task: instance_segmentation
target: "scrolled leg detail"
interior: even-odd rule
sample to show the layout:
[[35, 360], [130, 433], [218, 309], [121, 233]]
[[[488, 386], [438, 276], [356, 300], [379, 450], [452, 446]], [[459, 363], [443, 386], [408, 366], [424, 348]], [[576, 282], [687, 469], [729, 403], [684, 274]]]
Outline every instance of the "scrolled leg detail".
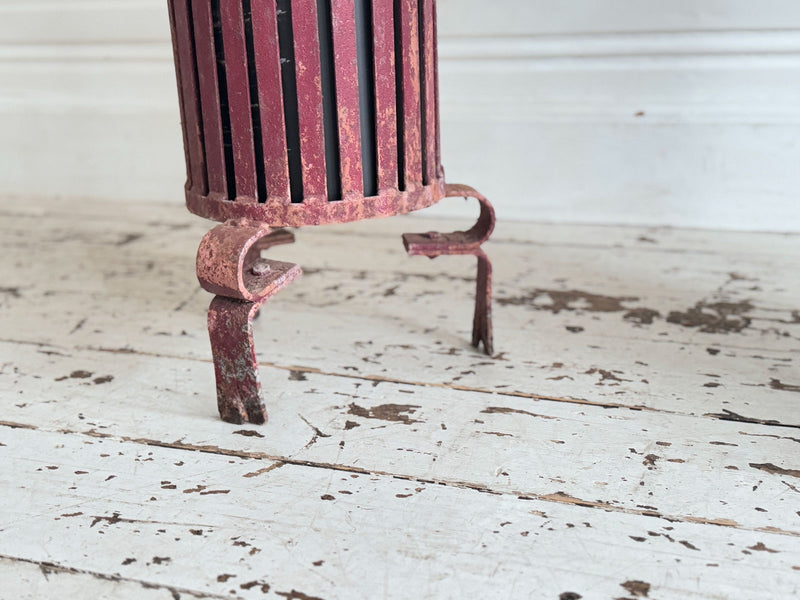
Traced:
[[260, 252], [274, 245], [294, 242], [293, 234], [284, 230], [272, 230], [260, 224], [247, 221], [229, 221], [209, 231], [201, 243], [197, 257], [197, 276], [203, 288], [216, 295], [209, 308], [208, 324], [216, 377], [218, 405], [221, 418], [228, 422], [239, 424], [245, 422], [260, 424], [267, 422], [267, 413], [262, 399], [257, 357], [254, 344], [252, 322], [261, 307], [275, 294], [302, 274], [299, 265], [260, 258]]
[[442, 255], [473, 255], [478, 258], [475, 312], [473, 322], [472, 344], [477, 348], [482, 343], [486, 354], [493, 355], [492, 298], [492, 263], [481, 247], [491, 237], [495, 224], [495, 212], [487, 198], [469, 186], [454, 184], [447, 184], [445, 197], [474, 197], [480, 202], [481, 211], [478, 220], [472, 228], [465, 232], [459, 231], [451, 233], [430, 232], [421, 234], [411, 233], [403, 235], [403, 240], [407, 253], [412, 256], [419, 255], [435, 258]]

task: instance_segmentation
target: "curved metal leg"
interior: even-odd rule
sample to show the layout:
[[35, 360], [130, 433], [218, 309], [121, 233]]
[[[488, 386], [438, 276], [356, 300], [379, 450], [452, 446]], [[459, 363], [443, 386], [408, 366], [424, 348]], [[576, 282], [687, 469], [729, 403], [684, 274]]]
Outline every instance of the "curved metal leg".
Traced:
[[481, 247], [490, 237], [495, 225], [495, 212], [489, 200], [470, 186], [447, 184], [445, 197], [474, 197], [480, 202], [481, 212], [477, 223], [467, 232], [458, 231], [446, 234], [435, 232], [420, 234], [403, 234], [404, 247], [409, 255], [421, 255], [433, 258], [443, 255], [475, 255], [478, 261], [475, 311], [473, 325], [472, 345], [477, 347], [482, 343], [487, 355], [493, 355], [493, 334], [491, 310], [492, 299], [492, 266], [490, 260]]
[[271, 230], [259, 224], [245, 221], [230, 221], [215, 228], [206, 235], [201, 243], [197, 258], [197, 274], [203, 288], [217, 295], [210, 304], [208, 315], [208, 324], [215, 370], [218, 405], [221, 418], [228, 422], [239, 424], [245, 422], [260, 424], [267, 422], [267, 413], [262, 400], [257, 358], [254, 344], [252, 323], [260, 308], [275, 294], [301, 275], [301, 268], [294, 264], [260, 258], [260, 251], [274, 245], [294, 242], [292, 233], [282, 230]]
[[492, 304], [492, 265], [487, 255], [481, 249], [480, 253], [476, 253], [478, 263], [476, 289], [476, 299], [473, 323], [472, 345], [477, 348], [482, 341], [485, 353], [491, 356], [494, 352], [493, 345]]
[[214, 363], [219, 413], [224, 421], [239, 424], [245, 422], [264, 424], [268, 418], [261, 396], [261, 387], [254, 344], [252, 322], [261, 305], [257, 303], [217, 296], [212, 300], [208, 313], [208, 326]]

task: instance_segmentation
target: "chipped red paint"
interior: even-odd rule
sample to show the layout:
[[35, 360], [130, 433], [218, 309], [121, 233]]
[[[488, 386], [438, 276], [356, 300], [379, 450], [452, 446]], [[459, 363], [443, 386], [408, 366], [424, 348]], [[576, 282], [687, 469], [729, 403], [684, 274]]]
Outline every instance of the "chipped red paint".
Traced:
[[441, 139], [439, 89], [439, 71], [438, 48], [438, 24], [437, 5], [435, 1], [433, 3], [433, 45], [434, 92], [434, 97], [435, 107], [434, 105], [436, 134], [435, 139], [435, 163], [438, 169], [437, 176], [443, 178], [443, 170], [441, 164]]
[[436, 72], [434, 64], [435, 42], [434, 37], [433, 0], [421, 0], [423, 10], [422, 21], [423, 25], [420, 35], [423, 67], [422, 71], [424, 119], [423, 141], [422, 146], [424, 171], [423, 180], [426, 184], [433, 180], [437, 177], [436, 152], [437, 140], [439, 136], [436, 127], [436, 102], [435, 98], [436, 88], [435, 80]]
[[201, 109], [208, 184], [210, 192], [225, 192], [227, 188], [224, 152], [223, 125], [222, 125], [215, 45], [213, 29], [213, 20], [210, 2], [194, 1], [192, 5], [196, 62], [199, 85], [199, 96]]
[[[372, 0], [375, 97], [375, 129], [379, 195], [364, 199], [358, 68], [354, 0], [333, 0], [331, 5], [338, 133], [342, 198], [328, 200], [319, 27], [316, 0], [293, 0], [292, 18], [303, 196], [290, 207], [290, 174], [277, 13], [275, 0], [250, 0], [252, 15], [245, 15], [243, 0], [219, 2], [222, 47], [217, 49], [211, 0], [169, 0], [187, 158], [186, 206], [197, 215], [221, 221], [237, 218], [256, 220], [275, 226], [303, 226], [404, 214], [433, 204], [443, 197], [444, 180], [439, 156], [438, 89], [434, 0]], [[230, 121], [230, 147], [226, 158], [224, 112]], [[256, 189], [259, 175], [265, 183], [262, 198]], [[219, 69], [224, 69], [225, 90], [221, 90]], [[248, 56], [248, 38], [254, 55]], [[350, 201], [349, 206], [328, 206]], [[258, 111], [251, 111], [250, 104], [256, 104]], [[233, 188], [237, 197], [228, 197]]]
[[[360, 122], [372, 109], [361, 105], [364, 94], [359, 77], [359, 33], [355, 0], [330, 0], [330, 15], [318, 13], [317, 0], [292, 0], [290, 31], [280, 24], [276, 0], [169, 0], [187, 163], [186, 203], [190, 212], [225, 223], [206, 235], [197, 254], [197, 273], [203, 287], [216, 295], [208, 316], [217, 377], [220, 412], [225, 420], [261, 422], [266, 418], [261, 401], [252, 337], [252, 320], [262, 303], [300, 274], [299, 267], [286, 263], [260, 262], [260, 249], [293, 240], [290, 233], [269, 229], [354, 221], [407, 213], [433, 205], [445, 197], [466, 196], [478, 198], [482, 213], [471, 231], [446, 234], [406, 234], [403, 240], [411, 255], [471, 254], [479, 258], [473, 344], [492, 352], [491, 299], [491, 263], [481, 248], [494, 227], [494, 211], [486, 198], [467, 186], [446, 185], [441, 166], [435, 0], [371, 0], [371, 19], [366, 26], [374, 52], [368, 58], [374, 81], [374, 124]], [[323, 74], [320, 23], [330, 18], [333, 75], [335, 131], [339, 164], [338, 173], [327, 165], [333, 140], [326, 139], [326, 111], [323, 100]], [[374, 148], [378, 195], [365, 197], [365, 162]], [[285, 46], [291, 34], [294, 68], [282, 68], [281, 47]], [[297, 114], [290, 114], [296, 98], [283, 95], [296, 84]], [[299, 157], [288, 155], [299, 131]], [[337, 186], [328, 177], [338, 174], [341, 196], [333, 198]]]
[[292, 0], [292, 15], [294, 30], [294, 45], [300, 130], [301, 152], [303, 171], [303, 185], [305, 200], [310, 203], [327, 202], [326, 162], [323, 117], [323, 104], [320, 47], [318, 28], [317, 0]]
[[404, 154], [404, 179], [405, 189], [410, 190], [420, 185], [422, 181], [422, 173], [421, 104], [420, 57], [418, 7], [418, 0], [396, 0], [400, 3], [399, 44], [402, 52], [397, 58], [401, 63], [402, 100], [403, 110], [403, 125], [402, 146]]
[[257, 357], [254, 345], [252, 322], [261, 307], [275, 294], [301, 275], [301, 269], [296, 264], [260, 259], [260, 251], [274, 245], [294, 242], [292, 233], [281, 230], [273, 231], [261, 224], [243, 221], [237, 222], [232, 221], [216, 227], [205, 236], [198, 252], [197, 266], [198, 278], [203, 288], [216, 295], [209, 308], [208, 324], [216, 375], [218, 406], [221, 417], [226, 421], [234, 423], [250, 422], [258, 424], [266, 422], [267, 416], [262, 400]]
[[490, 237], [495, 225], [495, 212], [487, 198], [469, 186], [452, 184], [447, 184], [446, 197], [473, 197], [479, 201], [481, 209], [478, 221], [469, 231], [444, 234], [433, 232], [421, 234], [403, 234], [404, 245], [409, 255], [419, 255], [435, 258], [442, 255], [475, 255], [478, 260], [478, 268], [476, 298], [473, 326], [472, 344], [477, 348], [482, 341], [485, 353], [493, 355], [493, 332], [491, 315], [492, 291], [492, 266], [490, 260], [481, 247]]
[[376, 124], [378, 175], [378, 191], [398, 189], [397, 101], [396, 78], [396, 62], [394, 42], [394, 0], [373, 0], [374, 60], [376, 112]]
[[232, 148], [234, 155], [236, 188], [238, 201], [257, 202], [258, 198], [256, 175], [256, 162], [254, 146], [254, 138], [247, 56], [243, 9], [241, 2], [224, 1], [220, 3], [225, 54], [225, 64], [227, 75], [228, 98], [232, 140]]
[[278, 38], [276, 4], [274, 0], [251, 0], [252, 12], [252, 25], [255, 67], [258, 83], [258, 98], [261, 134], [264, 156], [265, 181], [271, 205], [290, 203], [288, 155], [285, 132], [284, 104], [281, 83], [281, 62]]
[[338, 114], [340, 162], [342, 193], [344, 199], [363, 197], [364, 191], [363, 180], [360, 112], [356, 25], [355, 20], [355, 0], [332, 0], [332, 19], [336, 91]]
[[187, 207], [192, 213], [218, 221], [241, 218], [268, 223], [273, 226], [282, 227], [295, 227], [348, 222], [403, 214], [431, 206], [444, 198], [444, 181], [437, 180], [431, 185], [423, 187], [419, 186], [408, 192], [402, 192], [396, 189], [383, 191], [379, 196], [365, 198], [355, 197], [333, 202], [293, 203], [276, 203], [272, 202], [253, 204], [223, 200], [220, 195], [204, 196], [199, 194], [187, 193]]
[[187, 159], [187, 193], [204, 195], [208, 193], [208, 186], [205, 162], [205, 154], [201, 124], [201, 115], [199, 99], [199, 86], [194, 65], [195, 48], [192, 39], [192, 18], [186, 0], [174, 0], [170, 4], [170, 10], [175, 60], [184, 137], [185, 152]]

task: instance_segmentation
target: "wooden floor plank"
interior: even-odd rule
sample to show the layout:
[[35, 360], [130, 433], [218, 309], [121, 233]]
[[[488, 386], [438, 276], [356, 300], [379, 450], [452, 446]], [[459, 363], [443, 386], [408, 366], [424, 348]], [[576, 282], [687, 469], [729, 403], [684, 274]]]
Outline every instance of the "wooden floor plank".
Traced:
[[800, 256], [800, 235], [750, 234], [650, 228], [501, 223], [488, 250], [494, 261], [497, 356], [488, 358], [469, 348], [474, 268], [470, 258], [410, 259], [403, 255], [398, 233], [450, 228], [441, 221], [413, 217], [301, 230], [298, 244], [271, 249], [269, 257], [301, 263], [307, 276], [273, 299], [255, 326], [271, 423], [264, 427], [235, 427], [218, 421], [204, 314], [211, 297], [197, 288], [193, 262], [198, 241], [212, 224], [189, 216], [179, 204], [61, 203], [50, 199], [0, 199], [0, 487], [0, 590], [14, 589], [14, 599], [92, 590], [91, 597], [275, 597], [293, 600], [376, 597], [587, 598], [769, 598], [797, 596], [800, 579], [800, 467], [795, 460], [800, 439], [800, 282], [790, 277]]
[[[631, 248], [646, 253], [673, 253], [708, 256], [717, 254], [727, 256], [742, 254], [751, 256], [772, 255], [779, 258], [797, 252], [800, 245], [800, 233], [749, 232], [648, 226], [579, 224], [573, 223], [519, 222], [500, 219], [492, 240], [494, 244], [517, 244], [529, 247], [591, 248], [598, 250]], [[6, 228], [10, 233], [17, 229], [31, 231], [33, 220], [39, 226], [58, 228], [62, 233], [71, 229], [64, 225], [80, 221], [81, 229], [88, 230], [117, 231], [127, 235], [134, 232], [150, 237], [156, 232], [183, 232], [193, 244], [214, 224], [186, 212], [182, 202], [155, 202], [117, 203], [89, 198], [66, 203], [57, 198], [0, 196], [0, 216], [9, 224]], [[443, 230], [453, 225], [457, 227], [463, 218], [445, 219], [440, 216], [431, 219], [425, 210], [404, 216], [302, 229], [303, 235], [361, 237], [372, 238], [379, 241], [395, 234], [399, 230], [408, 231]], [[39, 233], [45, 239], [48, 228]]]
[[453, 487], [289, 465], [252, 476], [274, 463], [161, 448], [146, 448], [138, 444], [55, 433], [0, 427], [0, 471], [8, 507], [28, 506], [24, 513], [4, 512], [0, 534], [0, 553], [32, 561], [47, 560], [73, 570], [120, 574], [121, 578], [233, 597], [362, 598], [427, 598], [475, 596], [482, 598], [556, 598], [569, 591], [587, 598], [627, 597], [633, 589], [657, 599], [794, 597], [798, 594], [800, 551], [796, 538], [692, 523], [673, 523], [647, 517], [509, 497]]
[[[680, 415], [549, 402], [440, 388], [383, 383], [379, 385], [335, 376], [268, 369], [262, 374], [269, 387], [270, 424], [260, 429], [222, 424], [207, 390], [213, 387], [213, 374], [207, 362], [78, 351], [66, 356], [41, 348], [19, 346], [0, 372], [0, 397], [15, 398], [4, 410], [3, 420], [44, 430], [80, 432], [119, 439], [135, 439], [145, 444], [201, 449], [219, 453], [369, 473], [383, 473], [416, 481], [432, 481], [559, 503], [591, 505], [603, 510], [649, 515], [675, 521], [713, 522], [736, 528], [772, 531], [800, 537], [800, 478], [796, 459], [800, 433], [792, 428], [696, 418]], [[12, 346], [0, 343], [8, 355]]]
[[22, 560], [12, 557], [0, 556], [0, 575], [3, 587], [0, 597], [16, 600], [41, 600], [45, 598], [90, 598], [94, 600], [174, 600], [178, 598], [231, 598], [230, 595], [209, 594], [167, 586], [159, 586], [146, 581], [127, 579], [115, 574], [86, 571], [65, 567], [46, 560]]
[[[272, 249], [275, 258], [298, 261], [306, 267], [306, 278], [280, 294], [265, 310], [257, 332], [263, 363], [299, 370], [430, 384], [607, 405], [623, 405], [690, 414], [800, 425], [795, 397], [800, 391], [800, 321], [796, 300], [800, 295], [797, 282], [785, 276], [800, 255], [800, 236], [756, 235], [757, 244], [743, 234], [701, 232], [695, 235], [631, 228], [596, 228], [588, 237], [598, 243], [598, 229], [609, 234], [599, 260], [597, 246], [538, 246], [531, 261], [531, 245], [501, 239], [491, 248], [497, 270], [495, 318], [499, 355], [490, 361], [469, 348], [473, 261], [461, 257], [426, 261], [404, 258], [396, 239], [403, 222], [380, 221], [380, 229], [393, 235], [365, 237], [370, 253], [348, 239], [346, 231], [363, 231], [366, 224], [301, 231], [302, 244]], [[124, 348], [146, 353], [206, 359], [210, 356], [203, 317], [210, 297], [198, 288], [193, 272], [194, 247], [206, 225], [187, 220], [181, 209], [159, 207], [151, 214], [125, 209], [122, 219], [100, 206], [88, 222], [56, 214], [45, 216], [31, 233], [31, 218], [9, 217], [5, 282], [0, 299], [0, 338], [70, 347]], [[660, 236], [694, 240], [694, 255], [652, 249], [660, 244], [636, 241]], [[528, 237], [534, 239], [545, 226], [531, 226]], [[717, 239], [730, 253], [711, 252]], [[138, 214], [137, 227], [125, 221]]]

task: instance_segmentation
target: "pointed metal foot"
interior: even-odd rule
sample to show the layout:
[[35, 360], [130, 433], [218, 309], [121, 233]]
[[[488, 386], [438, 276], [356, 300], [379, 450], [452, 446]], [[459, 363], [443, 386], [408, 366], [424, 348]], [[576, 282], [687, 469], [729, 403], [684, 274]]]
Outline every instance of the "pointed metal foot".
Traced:
[[219, 413], [223, 421], [239, 424], [246, 422], [263, 425], [267, 419], [267, 412], [261, 397], [261, 387], [254, 344], [252, 322], [260, 306], [256, 303], [217, 296], [212, 300], [208, 313], [208, 326], [214, 363]]
[[474, 197], [480, 202], [481, 210], [477, 223], [468, 231], [448, 233], [430, 232], [422, 234], [403, 234], [404, 245], [409, 255], [421, 255], [433, 258], [443, 255], [475, 255], [478, 261], [475, 312], [473, 322], [472, 345], [477, 347], [482, 343], [487, 355], [493, 355], [493, 334], [491, 308], [492, 304], [492, 266], [490, 260], [481, 247], [490, 237], [495, 225], [495, 212], [489, 200], [470, 186], [447, 184], [445, 197]]
[[267, 414], [262, 400], [257, 358], [254, 344], [252, 323], [260, 308], [275, 294], [301, 275], [301, 268], [294, 264], [260, 258], [260, 251], [274, 245], [293, 241], [292, 234], [283, 230], [273, 231], [259, 224], [243, 221], [231, 221], [217, 227], [205, 236], [198, 251], [197, 270], [201, 285], [208, 291], [217, 294], [209, 307], [208, 324], [216, 375], [218, 405], [221, 418], [228, 422], [239, 424], [245, 422], [261, 424], [267, 421]]
[[487, 255], [482, 251], [476, 254], [478, 262], [475, 310], [473, 324], [472, 345], [477, 348], [482, 343], [486, 354], [490, 356], [494, 355], [493, 340], [492, 309], [492, 265]]

